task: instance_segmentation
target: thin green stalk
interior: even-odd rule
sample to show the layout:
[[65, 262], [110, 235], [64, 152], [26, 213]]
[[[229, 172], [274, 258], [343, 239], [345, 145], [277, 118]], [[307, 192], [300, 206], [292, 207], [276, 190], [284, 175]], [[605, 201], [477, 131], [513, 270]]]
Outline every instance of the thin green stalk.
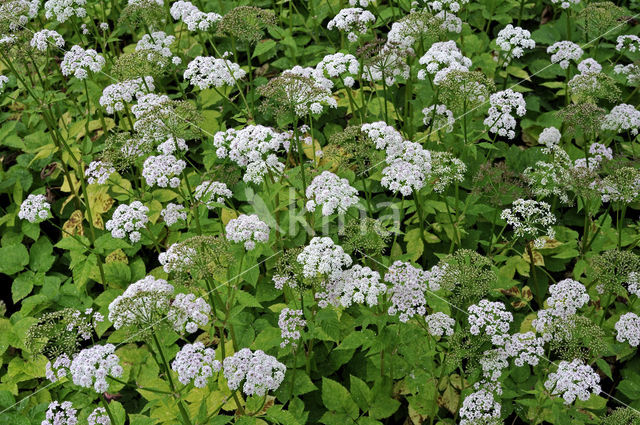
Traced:
[[182, 420], [185, 425], [193, 425], [186, 410], [181, 399], [179, 399], [178, 392], [176, 388], [172, 377], [170, 368], [165, 356], [161, 345], [154, 330], [151, 333], [155, 344], [157, 348], [168, 379], [169, 384], [172, 391], [176, 400], [180, 413], [182, 417]]

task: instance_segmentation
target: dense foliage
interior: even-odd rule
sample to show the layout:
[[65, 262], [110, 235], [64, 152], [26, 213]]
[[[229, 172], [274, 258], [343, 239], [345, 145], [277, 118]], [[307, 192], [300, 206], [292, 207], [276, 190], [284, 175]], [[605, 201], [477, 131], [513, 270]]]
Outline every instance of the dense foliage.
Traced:
[[640, 206], [639, 131], [640, 40], [638, 4], [568, 0], [433, 0], [186, 1], [0, 0], [0, 199], [0, 272], [6, 284], [0, 309], [0, 423], [13, 425], [294, 424], [640, 424], [640, 303]]

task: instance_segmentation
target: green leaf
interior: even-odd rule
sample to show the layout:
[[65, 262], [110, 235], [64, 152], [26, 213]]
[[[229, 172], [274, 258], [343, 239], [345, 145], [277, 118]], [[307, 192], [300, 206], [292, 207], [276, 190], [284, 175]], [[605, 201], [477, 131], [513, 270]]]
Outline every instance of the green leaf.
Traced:
[[43, 236], [38, 239], [39, 240], [30, 247], [30, 259], [29, 266], [34, 271], [46, 272], [50, 269], [54, 262], [56, 257], [52, 255], [53, 253], [53, 246], [47, 237]]
[[8, 275], [12, 275], [22, 271], [29, 262], [29, 255], [25, 246], [21, 244], [13, 245], [4, 247], [0, 247], [0, 272]]
[[329, 410], [340, 413], [345, 413], [350, 417], [354, 419], [358, 417], [359, 410], [358, 407], [345, 387], [335, 381], [325, 377], [322, 378], [322, 399], [325, 406]]
[[11, 286], [12, 299], [14, 304], [16, 303], [30, 294], [34, 286], [33, 282], [34, 278], [34, 274], [28, 271], [22, 274], [15, 278]]
[[350, 378], [350, 389], [354, 400], [363, 412], [367, 412], [371, 403], [373, 399], [371, 391], [366, 383], [358, 377], [351, 375]]
[[256, 45], [256, 46], [253, 53], [252, 58], [258, 57], [259, 56], [270, 51], [270, 50], [275, 48], [277, 44], [274, 40], [264, 40]]
[[634, 380], [628, 379], [624, 379], [618, 384], [617, 389], [632, 400], [636, 400], [640, 399], [640, 384]]

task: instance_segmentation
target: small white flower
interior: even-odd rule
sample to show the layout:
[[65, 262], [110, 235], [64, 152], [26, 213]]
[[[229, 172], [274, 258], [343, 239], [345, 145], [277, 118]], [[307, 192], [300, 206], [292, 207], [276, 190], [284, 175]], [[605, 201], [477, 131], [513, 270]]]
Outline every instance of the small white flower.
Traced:
[[123, 369], [120, 365], [118, 356], [114, 352], [116, 347], [112, 344], [96, 345], [90, 348], [84, 349], [74, 356], [69, 369], [73, 382], [76, 385], [87, 388], [93, 388], [96, 393], [105, 393], [109, 389], [109, 384], [106, 380], [107, 376], [121, 377], [123, 373]]
[[209, 315], [211, 311], [211, 307], [203, 298], [197, 297], [193, 294], [187, 294], [179, 293], [172, 302], [167, 316], [168, 324], [169, 322], [177, 333], [182, 333], [186, 330], [187, 333], [194, 333], [200, 327], [204, 327], [209, 321]]
[[66, 76], [72, 75], [77, 78], [82, 80], [88, 78], [88, 70], [95, 73], [100, 72], [105, 63], [104, 57], [92, 49], [85, 49], [75, 44], [68, 52], [66, 52], [60, 66], [63, 75]]
[[584, 364], [583, 360], [575, 359], [572, 362], [562, 361], [558, 364], [558, 370], [554, 373], [550, 373], [547, 380], [544, 384], [545, 388], [550, 391], [552, 395], [562, 395], [565, 404], [570, 404], [574, 402], [576, 397], [583, 401], [588, 401], [592, 393], [597, 395], [601, 392], [599, 375], [588, 365]]
[[558, 63], [562, 69], [567, 69], [570, 64], [570, 60], [577, 62], [584, 53], [580, 46], [570, 41], [560, 41], [555, 43], [547, 48], [547, 53], [552, 55], [551, 60], [552, 63]]
[[349, 41], [353, 42], [357, 41], [360, 35], [366, 34], [368, 27], [376, 22], [376, 17], [370, 12], [358, 7], [350, 8], [341, 9], [337, 15], [327, 23], [327, 29], [331, 30], [335, 28], [341, 31], [347, 32], [347, 37]]
[[161, 216], [162, 216], [167, 226], [171, 226], [181, 220], [187, 220], [187, 215], [186, 208], [182, 205], [170, 203], [161, 211]]
[[261, 243], [268, 242], [270, 230], [268, 225], [264, 222], [255, 214], [249, 215], [242, 214], [236, 218], [229, 221], [226, 227], [226, 236], [228, 240], [238, 243], [243, 242], [246, 250], [249, 251], [255, 248], [257, 243]]
[[225, 199], [232, 197], [233, 193], [228, 189], [225, 183], [213, 181], [205, 181], [195, 188], [194, 194], [194, 198], [199, 201], [204, 203], [209, 210], [213, 209], [225, 203]]
[[329, 171], [325, 171], [314, 178], [307, 188], [306, 193], [307, 200], [306, 209], [311, 212], [315, 211], [316, 206], [322, 206], [322, 216], [330, 216], [336, 211], [340, 214], [344, 214], [350, 207], [357, 204], [359, 200], [358, 192], [355, 188], [351, 187], [348, 180], [337, 176]]
[[294, 310], [287, 308], [281, 310], [279, 317], [278, 324], [281, 331], [281, 337], [283, 341], [280, 343], [281, 348], [285, 348], [290, 343], [293, 348], [297, 347], [297, 341], [301, 338], [301, 334], [300, 330], [306, 326], [306, 322], [302, 310]]
[[55, 47], [62, 48], [65, 43], [63, 37], [57, 32], [53, 30], [44, 29], [34, 33], [33, 37], [30, 42], [30, 46], [42, 52], [46, 51], [50, 47]]
[[122, 239], [128, 236], [132, 243], [138, 242], [141, 238], [140, 230], [144, 228], [149, 219], [147, 215], [149, 208], [145, 206], [139, 201], [133, 201], [130, 205], [122, 204], [117, 207], [113, 214], [111, 219], [105, 224], [105, 228], [111, 232], [113, 238]]
[[454, 332], [455, 320], [444, 313], [440, 312], [435, 312], [435, 313], [425, 316], [425, 322], [428, 329], [430, 335], [435, 336], [444, 336], [442, 335], [451, 336]]
[[50, 215], [51, 206], [44, 195], [38, 195], [30, 194], [22, 203], [17, 216], [21, 219], [26, 220], [32, 223], [39, 223], [47, 219]]
[[106, 183], [111, 175], [116, 172], [115, 168], [109, 163], [104, 161], [92, 161], [89, 165], [85, 171], [85, 177], [87, 177], [87, 182], [90, 184], [97, 184], [102, 185]]
[[496, 133], [500, 136], [512, 139], [515, 137], [516, 120], [512, 113], [522, 118], [526, 113], [526, 103], [521, 93], [509, 89], [491, 94], [490, 99], [490, 106], [487, 117], [484, 121], [484, 124], [489, 127], [489, 132]]
[[527, 30], [509, 24], [499, 32], [496, 41], [496, 43], [500, 49], [504, 52], [505, 58], [503, 66], [507, 66], [513, 58], [520, 58], [524, 53], [525, 49], [534, 49], [536, 44], [534, 40], [531, 37], [531, 33]]
[[212, 87], [218, 88], [225, 85], [232, 86], [236, 84], [236, 81], [241, 79], [246, 75], [245, 71], [241, 69], [239, 65], [228, 60], [209, 57], [198, 56], [188, 64], [184, 74], [184, 78], [190, 81], [191, 85], [197, 87], [202, 90]]
[[468, 319], [470, 326], [470, 331], [472, 335], [476, 335], [485, 334], [491, 336], [491, 340], [494, 345], [503, 346], [508, 336], [510, 324], [513, 320], [513, 316], [510, 312], [506, 311], [504, 304], [500, 302], [492, 302], [484, 299], [475, 304], [470, 306], [468, 309], [469, 314]]
[[634, 313], [630, 312], [621, 316], [615, 326], [617, 333], [616, 339], [620, 342], [628, 341], [629, 345], [636, 347], [640, 344], [640, 317]]
[[181, 0], [173, 3], [170, 9], [170, 13], [174, 20], [180, 20], [186, 24], [189, 31], [197, 31], [195, 30], [207, 31], [214, 24], [222, 19], [221, 15], [212, 12], [208, 13], [204, 13], [191, 3], [187, 1], [181, 1]]
[[351, 257], [345, 253], [342, 247], [335, 244], [331, 238], [327, 237], [314, 237], [297, 257], [297, 262], [303, 266], [303, 277], [312, 278], [318, 277], [318, 275], [338, 278], [344, 267], [349, 267], [352, 262]]
[[205, 348], [203, 342], [196, 342], [193, 344], [186, 344], [177, 354], [170, 367], [178, 374], [178, 379], [182, 384], [187, 385], [192, 382], [196, 388], [204, 388], [213, 374], [221, 370], [221, 363], [215, 359], [215, 351], [211, 348]]
[[286, 366], [278, 361], [275, 357], [267, 355], [261, 349], [254, 352], [247, 348], [243, 348], [232, 356], [224, 359], [223, 364], [223, 372], [228, 384], [229, 389], [233, 391], [239, 388], [241, 382], [244, 380], [244, 384], [242, 389], [245, 395], [250, 396], [252, 395], [263, 396], [269, 391], [275, 391], [280, 385], [284, 378], [286, 370]]

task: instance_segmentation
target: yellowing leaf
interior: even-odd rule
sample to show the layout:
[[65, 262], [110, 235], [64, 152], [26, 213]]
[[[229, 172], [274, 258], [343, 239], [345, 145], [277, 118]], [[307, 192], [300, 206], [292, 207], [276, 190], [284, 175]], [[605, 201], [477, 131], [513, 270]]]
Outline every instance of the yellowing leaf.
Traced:
[[82, 223], [83, 215], [81, 210], [75, 210], [71, 215], [69, 219], [63, 224], [63, 237], [68, 237], [71, 235], [84, 235], [84, 229]]
[[122, 263], [128, 264], [128, 258], [122, 249], [116, 249], [116, 250], [112, 252], [108, 255], [106, 256], [105, 261], [106, 263], [117, 262], [124, 262]]
[[233, 210], [223, 207], [222, 210], [221, 219], [224, 225], [226, 226], [231, 219], [234, 219], [238, 217], [237, 213]]
[[[533, 257], [535, 266], [544, 266], [544, 258], [542, 254], [538, 251], [536, 250], [532, 250]], [[526, 263], [530, 264], [530, 256], [526, 253], [524, 254], [523, 255], [523, 259]]]

